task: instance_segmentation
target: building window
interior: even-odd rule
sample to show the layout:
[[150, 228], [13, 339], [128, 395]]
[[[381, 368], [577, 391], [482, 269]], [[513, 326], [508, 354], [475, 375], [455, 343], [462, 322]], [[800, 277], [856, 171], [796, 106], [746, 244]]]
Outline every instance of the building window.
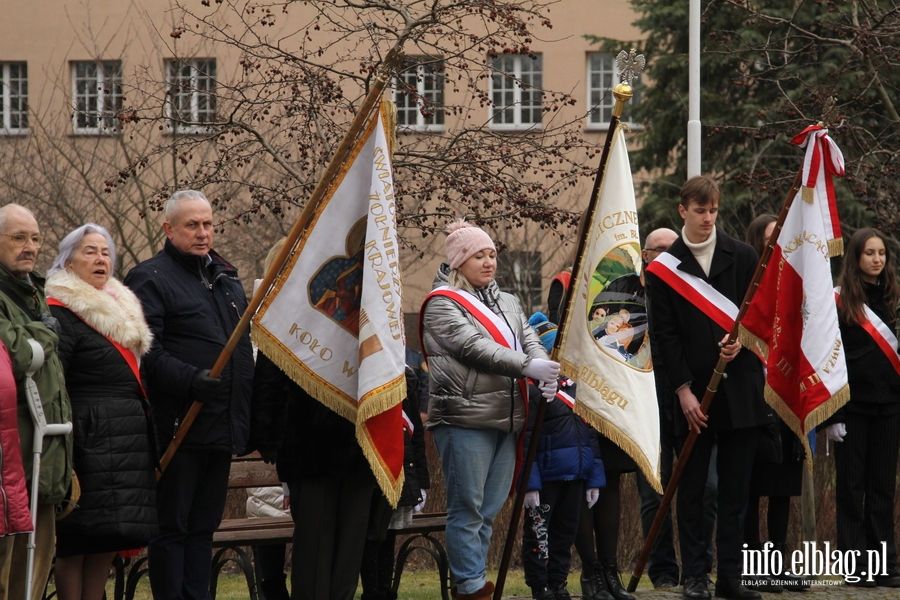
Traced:
[[166, 68], [169, 93], [168, 114], [171, 129], [191, 133], [197, 133], [206, 131], [204, 124], [216, 121], [217, 100], [216, 93], [216, 59], [167, 60]]
[[412, 58], [405, 62], [401, 71], [394, 81], [393, 99], [397, 108], [397, 124], [401, 127], [425, 131], [442, 131], [444, 124], [444, 73], [440, 62], [425, 58]]
[[542, 56], [503, 55], [495, 58], [492, 64], [492, 75], [490, 81], [490, 96], [492, 101], [491, 114], [491, 129], [525, 129], [540, 126], [542, 115]]
[[0, 63], [0, 133], [7, 134], [23, 134], [28, 132], [28, 99], [27, 66], [26, 62], [11, 62], [9, 63]]
[[[608, 128], [615, 101], [613, 94], [613, 88], [620, 82], [615, 67], [615, 58], [613, 54], [589, 53], [587, 62], [588, 72], [588, 105], [590, 109], [588, 116], [588, 127], [593, 128]], [[632, 81], [633, 97], [625, 106], [621, 120], [634, 128], [641, 126], [630, 117], [633, 112], [633, 106], [640, 102], [642, 91], [640, 75]]]
[[540, 252], [532, 251], [505, 251], [498, 254], [497, 263], [496, 280], [501, 290], [512, 294], [518, 298], [526, 314], [529, 315], [536, 311], [541, 310], [542, 304], [542, 256]]
[[122, 69], [120, 61], [107, 61], [101, 62], [86, 61], [72, 63], [73, 107], [73, 129], [76, 134], [94, 134], [113, 133], [119, 131], [119, 122], [117, 116], [122, 111]]

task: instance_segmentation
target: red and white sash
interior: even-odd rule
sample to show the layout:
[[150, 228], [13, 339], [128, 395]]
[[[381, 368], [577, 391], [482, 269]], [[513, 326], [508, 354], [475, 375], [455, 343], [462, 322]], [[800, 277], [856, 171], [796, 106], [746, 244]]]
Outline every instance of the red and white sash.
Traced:
[[[863, 308], [865, 320], [861, 324], [862, 328], [870, 335], [891, 363], [895, 370], [900, 374], [900, 354], [898, 354], [898, 339], [894, 333], [867, 304], [863, 304]], [[834, 288], [836, 302], [840, 307], [840, 286]]]
[[[428, 302], [433, 298], [439, 296], [448, 297], [457, 303], [470, 313], [490, 334], [494, 341], [504, 347], [524, 352], [522, 345], [507, 323], [471, 294], [463, 290], [455, 290], [447, 286], [442, 286], [433, 290], [425, 299], [420, 310], [419, 325], [420, 339], [423, 339], [423, 316]], [[523, 427], [518, 436], [517, 445], [515, 473], [520, 473], [524, 455], [523, 450], [525, 427]], [[526, 378], [522, 377], [517, 379], [526, 413], [526, 424], [528, 419], [528, 390]], [[513, 480], [509, 494], [514, 495], [518, 474]], [[423, 344], [423, 352], [426, 362], [428, 358]]]
[[575, 398], [565, 391], [560, 387], [556, 394], [556, 398], [560, 400], [570, 408], [574, 410]]
[[[110, 337], [98, 332], [102, 336], [113, 345], [125, 361], [135, 377], [141, 392], [143, 398], [147, 398], [147, 394], [143, 387], [140, 374], [138, 358], [132, 351]], [[56, 306], [68, 308], [64, 303], [55, 298], [47, 298], [47, 302], [49, 306]], [[78, 314], [72, 311], [77, 317], [87, 324]], [[90, 328], [96, 331], [93, 327]]]
[[703, 312], [725, 331], [730, 331], [739, 313], [739, 309], [732, 301], [717, 290], [710, 284], [701, 278], [677, 269], [682, 262], [669, 253], [662, 253], [645, 269], [663, 280], [680, 295]]
[[410, 436], [414, 433], [415, 427], [411, 419], [404, 409], [402, 412], [402, 419], [405, 426]]
[[424, 300], [420, 315], [424, 313], [424, 307], [430, 299], [436, 296], [443, 296], [452, 299], [464, 308], [483, 326], [487, 329], [494, 341], [503, 346], [524, 353], [521, 343], [510, 328], [508, 324], [479, 300], [465, 290], [456, 290], [446, 286], [442, 286], [433, 290]]

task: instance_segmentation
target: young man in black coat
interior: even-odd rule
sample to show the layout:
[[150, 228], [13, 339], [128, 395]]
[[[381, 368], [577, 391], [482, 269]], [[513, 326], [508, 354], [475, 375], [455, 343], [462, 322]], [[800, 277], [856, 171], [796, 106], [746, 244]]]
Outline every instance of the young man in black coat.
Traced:
[[248, 436], [253, 370], [252, 349], [248, 334], [244, 333], [219, 379], [208, 375], [248, 304], [235, 268], [213, 250], [213, 221], [211, 205], [202, 192], [187, 190], [176, 192], [167, 203], [164, 227], [167, 240], [163, 251], [132, 269], [123, 281], [140, 300], [155, 342], [141, 363], [161, 452], [166, 448], [178, 424], [194, 401], [203, 402], [203, 407], [157, 485], [160, 535], [148, 546], [149, 577], [155, 600], [174, 599], [208, 600], [213, 534], [220, 524], [225, 505], [231, 454], [244, 454]]
[[[741, 585], [743, 522], [753, 458], [761, 425], [772, 421], [771, 413], [763, 399], [764, 376], [761, 363], [754, 354], [736, 343], [720, 347], [729, 333], [704, 310], [685, 297], [685, 287], [672, 282], [695, 281], [699, 290], [708, 284], [714, 291], [706, 290], [706, 296], [721, 295], [715, 302], [729, 302], [738, 307], [751, 281], [758, 259], [754, 249], [715, 228], [720, 196], [717, 184], [707, 176], [690, 178], [681, 189], [679, 213], [684, 220], [682, 234], [667, 251], [674, 276], [662, 278], [664, 268], [658, 258], [646, 273], [653, 314], [650, 326], [655, 349], [660, 353], [665, 374], [678, 399], [680, 410], [676, 408], [676, 432], [681, 446], [689, 431], [700, 432], [679, 486], [677, 510], [685, 596], [689, 600], [704, 600], [710, 598], [706, 574], [706, 544], [703, 538], [703, 496], [713, 444], [718, 445], [718, 520], [716, 538], [718, 557], [716, 597], [753, 600], [761, 597]], [[726, 379], [722, 379], [708, 416], [700, 410], [700, 401], [720, 356], [728, 362]]]

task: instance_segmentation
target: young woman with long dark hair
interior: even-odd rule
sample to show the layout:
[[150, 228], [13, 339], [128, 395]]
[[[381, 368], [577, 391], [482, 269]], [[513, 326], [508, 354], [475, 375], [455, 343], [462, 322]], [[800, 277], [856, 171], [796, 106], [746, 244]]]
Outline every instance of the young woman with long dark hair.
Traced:
[[828, 437], [835, 445], [837, 544], [842, 551], [856, 550], [864, 557], [867, 550], [880, 552], [885, 543], [886, 564], [876, 575], [855, 573], [847, 577], [847, 584], [865, 587], [900, 587], [900, 573], [897, 568], [893, 513], [897, 464], [900, 447], [900, 360], [897, 356], [896, 324], [900, 288], [891, 259], [891, 250], [887, 239], [878, 229], [866, 228], [858, 231], [850, 238], [844, 258], [840, 279], [839, 313], [841, 334], [846, 354], [851, 400], [829, 420]]

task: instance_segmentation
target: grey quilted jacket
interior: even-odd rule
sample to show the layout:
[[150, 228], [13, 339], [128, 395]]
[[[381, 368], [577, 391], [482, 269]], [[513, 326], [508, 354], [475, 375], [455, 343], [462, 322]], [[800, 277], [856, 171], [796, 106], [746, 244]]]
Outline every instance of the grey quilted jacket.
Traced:
[[[497, 343], [484, 327], [468, 311], [451, 299], [438, 296], [429, 301], [422, 316], [422, 342], [428, 358], [430, 399], [426, 427], [431, 428], [442, 424], [473, 428], [491, 428], [511, 432], [520, 430], [525, 424], [525, 407], [516, 378], [521, 377], [523, 368], [533, 358], [548, 358], [537, 334], [529, 324], [518, 301], [513, 295], [502, 292], [494, 281], [488, 287], [476, 291], [476, 297], [508, 323], [521, 343], [525, 353], [506, 348]], [[447, 285], [450, 267], [445, 263], [440, 268], [434, 282], [434, 288]]]

